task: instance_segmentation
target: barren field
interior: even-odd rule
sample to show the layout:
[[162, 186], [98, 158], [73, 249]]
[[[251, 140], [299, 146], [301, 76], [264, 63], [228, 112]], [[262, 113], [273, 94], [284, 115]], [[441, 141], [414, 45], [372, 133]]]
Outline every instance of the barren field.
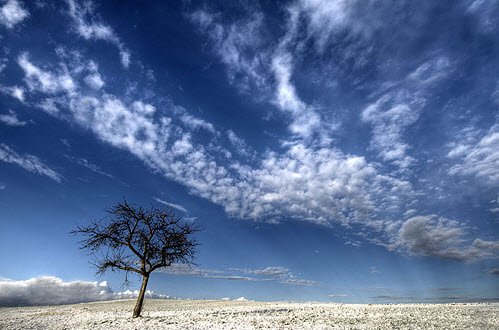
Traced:
[[136, 319], [130, 318], [134, 300], [104, 302], [57, 306], [6, 308], [0, 308], [0, 329], [187, 329], [499, 329], [499, 303], [481, 304], [420, 304], [368, 305], [305, 303], [230, 301], [172, 300], [149, 300], [145, 302], [143, 317]]

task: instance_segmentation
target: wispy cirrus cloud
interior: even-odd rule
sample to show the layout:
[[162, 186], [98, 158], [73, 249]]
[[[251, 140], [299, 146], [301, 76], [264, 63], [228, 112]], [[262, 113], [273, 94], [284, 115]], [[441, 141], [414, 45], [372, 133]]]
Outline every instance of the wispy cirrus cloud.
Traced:
[[264, 32], [262, 29], [264, 15], [259, 11], [248, 8], [248, 16], [242, 19], [229, 24], [225, 21], [222, 12], [214, 12], [207, 9], [197, 9], [188, 16], [192, 22], [199, 26], [201, 32], [206, 33], [212, 43], [214, 51], [227, 68], [227, 75], [230, 82], [238, 87], [242, 93], [246, 93], [250, 91], [252, 86], [256, 86], [264, 91], [268, 88], [267, 84], [270, 77], [266, 68], [269, 55], [265, 50], [260, 47], [264, 42], [263, 38]]
[[403, 139], [404, 130], [409, 126], [415, 123], [419, 115], [420, 109], [424, 103], [424, 100], [416, 95], [412, 95], [407, 91], [393, 94], [389, 93], [383, 96], [375, 102], [367, 106], [362, 113], [362, 120], [367, 123], [371, 124], [373, 128], [373, 137], [371, 141], [371, 146], [379, 152], [379, 156], [386, 162], [392, 162], [402, 168], [407, 168], [414, 162], [414, 158], [407, 154], [410, 147]]
[[79, 36], [87, 40], [101, 40], [106, 41], [116, 46], [119, 51], [121, 62], [124, 67], [128, 68], [131, 60], [131, 56], [129, 51], [111, 27], [102, 22], [101, 18], [95, 13], [94, 8], [95, 4], [91, 2], [81, 2], [77, 0], [66, 0], [67, 4], [69, 8], [68, 13], [69, 17], [73, 20], [73, 29]]
[[49, 178], [58, 183], [61, 183], [63, 179], [63, 176], [54, 170], [49, 167], [44, 163], [37, 157], [29, 154], [25, 154], [21, 155], [16, 152], [8, 146], [4, 144], [0, 144], [0, 161], [17, 165], [30, 172], [48, 177]]
[[27, 125], [27, 122], [18, 119], [18, 118], [15, 112], [11, 110], [9, 110], [9, 113], [0, 115], [0, 122], [1, 122], [6, 125], [10, 126], [14, 126], [20, 127], [18, 126], [23, 126]]
[[173, 264], [172, 266], [161, 269], [162, 272], [173, 275], [177, 275], [194, 276], [215, 279], [238, 281], [251, 281], [255, 282], [270, 281], [291, 285], [306, 286], [311, 286], [319, 284], [314, 281], [300, 278], [294, 274], [289, 269], [282, 267], [268, 267], [260, 269], [240, 268], [231, 268], [222, 270], [212, 269], [206, 269], [195, 267], [191, 267], [184, 264]]
[[186, 208], [179, 204], [172, 203], [156, 197], [153, 197], [153, 199], [157, 202], [167, 206], [178, 210], [185, 213], [189, 213], [189, 212]]

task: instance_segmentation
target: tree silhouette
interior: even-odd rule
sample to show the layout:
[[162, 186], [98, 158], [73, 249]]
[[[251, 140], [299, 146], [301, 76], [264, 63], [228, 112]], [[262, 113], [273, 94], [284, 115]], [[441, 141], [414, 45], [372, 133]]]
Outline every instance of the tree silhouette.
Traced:
[[192, 236], [200, 229], [190, 223], [182, 222], [182, 216], [177, 214], [171, 209], [158, 209], [153, 207], [146, 210], [139, 206], [131, 205], [125, 200], [106, 210], [107, 215], [101, 221], [95, 221], [87, 226], [79, 226], [72, 230], [71, 234], [84, 236], [80, 243], [80, 248], [88, 250], [96, 256], [94, 264], [97, 269], [97, 274], [104, 274], [108, 269], [125, 271], [125, 284], [129, 284], [128, 277], [130, 273], [136, 273], [142, 277], [142, 285], [133, 312], [133, 317], [140, 317], [147, 285], [151, 273], [160, 268], [170, 266], [174, 263], [192, 264], [198, 243]]

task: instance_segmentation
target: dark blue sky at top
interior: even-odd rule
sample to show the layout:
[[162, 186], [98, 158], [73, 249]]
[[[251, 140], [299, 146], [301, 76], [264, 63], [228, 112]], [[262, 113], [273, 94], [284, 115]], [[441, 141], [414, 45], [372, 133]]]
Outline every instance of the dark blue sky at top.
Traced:
[[498, 299], [499, 205], [499, 36], [498, 2], [468, 1], [301, 1], [279, 2], [118, 2], [30, 1], [0, 1], [0, 250], [0, 277], [17, 281], [48, 275], [66, 280], [107, 281], [118, 290], [122, 277], [115, 272], [96, 279], [87, 256], [77, 248], [77, 239], [67, 234], [73, 227], [103, 216], [103, 210], [123, 198], [142, 205], [171, 206], [205, 228], [198, 238], [201, 243], [195, 269], [179, 267], [153, 275], [150, 289], [180, 297], [205, 298], [238, 297], [266, 300], [280, 299], [360, 302]]

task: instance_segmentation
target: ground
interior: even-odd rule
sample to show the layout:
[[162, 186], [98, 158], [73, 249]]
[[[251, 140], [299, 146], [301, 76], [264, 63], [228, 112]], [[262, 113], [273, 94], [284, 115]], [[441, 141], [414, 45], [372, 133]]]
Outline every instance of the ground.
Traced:
[[469, 304], [375, 304], [371, 305], [353, 304], [301, 303], [273, 302], [229, 301], [186, 300], [146, 300], [142, 318], [131, 319], [134, 300], [121, 301], [89, 303], [72, 305], [32, 307], [0, 308], [0, 329], [179, 329], [499, 329], [499, 303]]

